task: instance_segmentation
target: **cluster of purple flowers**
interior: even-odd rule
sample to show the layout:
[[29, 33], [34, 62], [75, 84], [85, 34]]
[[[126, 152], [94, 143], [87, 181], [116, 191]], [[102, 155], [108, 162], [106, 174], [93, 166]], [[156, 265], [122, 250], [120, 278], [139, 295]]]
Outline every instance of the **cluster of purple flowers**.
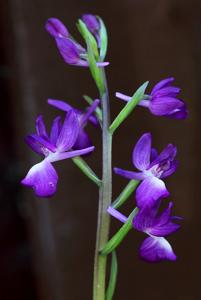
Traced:
[[[150, 133], [145, 133], [140, 138], [133, 149], [132, 158], [133, 165], [140, 172], [124, 170], [119, 168], [114, 168], [115, 173], [128, 179], [139, 181], [139, 185], [136, 190], [136, 204], [138, 209], [138, 213], [133, 220], [133, 227], [137, 230], [146, 233], [149, 237], [144, 240], [140, 247], [140, 255], [142, 259], [151, 262], [158, 262], [162, 260], [176, 260], [176, 256], [171, 246], [165, 237], [179, 229], [180, 225], [173, 222], [182, 219], [178, 217], [171, 216], [172, 202], [169, 203], [168, 207], [159, 215], [159, 209], [163, 198], [168, 197], [169, 193], [163, 180], [167, 177], [173, 174], [176, 170], [179, 162], [175, 159], [177, 151], [176, 147], [169, 143], [159, 155], [155, 148], [152, 148], [152, 138]], [[185, 104], [182, 100], [177, 98], [180, 89], [171, 85], [174, 79], [171, 77], [161, 81], [155, 85], [150, 94], [140, 101], [139, 105], [148, 108], [152, 114], [159, 116], [164, 116], [177, 119], [186, 119], [188, 112]], [[123, 223], [127, 221], [126, 217], [111, 206], [108, 208], [108, 212]], [[116, 93], [116, 97], [128, 101], [132, 98], [120, 93]]]
[[[77, 156], [84, 155], [93, 151], [94, 147], [89, 136], [85, 130], [88, 121], [96, 127], [98, 127], [99, 123], [94, 113], [101, 100], [98, 99], [94, 100], [90, 107], [87, 108], [85, 112], [74, 108], [62, 100], [48, 99], [48, 104], [49, 104], [67, 113], [63, 125], [60, 116], [56, 117], [51, 128], [50, 135], [47, 134], [46, 128], [41, 115], [36, 119], [36, 134], [28, 135], [25, 140], [27, 144], [31, 147], [33, 151], [44, 157], [42, 161], [31, 168], [24, 179], [20, 182], [24, 185], [33, 188], [37, 197], [49, 197], [55, 194], [57, 188], [58, 176], [52, 164], [54, 162]], [[72, 65], [87, 67], [89, 66], [87, 52], [70, 34], [68, 30], [62, 22], [55, 18], [50, 18], [46, 23], [45, 27], [48, 32], [55, 40], [58, 50], [66, 63]], [[96, 16], [88, 14], [83, 16], [83, 20], [89, 31], [95, 36], [98, 46], [100, 38], [99, 35], [100, 27], [100, 23]], [[104, 62], [99, 62], [97, 64], [100, 68], [109, 64]]]
[[[140, 256], [147, 261], [156, 262], [162, 260], [175, 260], [176, 256], [170, 244], [164, 237], [178, 230], [179, 225], [173, 222], [181, 218], [171, 216], [172, 202], [170, 202], [168, 206], [162, 213], [158, 213], [162, 199], [170, 195], [163, 180], [175, 172], [178, 164], [177, 160], [175, 159], [177, 150], [175, 146], [170, 144], [158, 155], [156, 148], [152, 148], [152, 139], [150, 133], [144, 133], [134, 147], [132, 157], [133, 165], [137, 168], [138, 172], [125, 170], [118, 168], [114, 168], [115, 173], [129, 179], [141, 181], [136, 191], [136, 203], [139, 211], [133, 220], [133, 226], [135, 229], [145, 233], [149, 236], [145, 239], [140, 248]], [[39, 197], [48, 197], [53, 195], [57, 189], [58, 176], [56, 171], [52, 164], [54, 162], [81, 155], [87, 154], [93, 151], [94, 147], [85, 129], [88, 122], [98, 128], [99, 122], [94, 113], [99, 105], [100, 100], [96, 99], [92, 103], [84, 112], [74, 108], [62, 100], [48, 99], [48, 104], [67, 113], [64, 120], [59, 116], [54, 119], [49, 135], [48, 134], [41, 114], [36, 120], [36, 133], [27, 136], [25, 140], [28, 145], [38, 154], [42, 156], [43, 160], [32, 167], [22, 181], [23, 185], [33, 188], [35, 194]], [[148, 108], [153, 115], [177, 119], [185, 119], [187, 116], [187, 109], [185, 103], [177, 97], [181, 89], [171, 85], [175, 78], [170, 77], [159, 82], [154, 87], [149, 95], [145, 95], [138, 105]], [[54, 39], [61, 55], [66, 63], [72, 65], [87, 67], [89, 66], [87, 50], [80, 45], [71, 35], [63, 23], [59, 20], [55, 18], [49, 18], [46, 24], [46, 29]], [[100, 23], [98, 18], [89, 14], [83, 16], [82, 20], [97, 42], [97, 46], [100, 50]], [[107, 209], [110, 214], [124, 223], [127, 221], [127, 217], [122, 214], [111, 206]], [[130, 101], [131, 97], [125, 95], [121, 93], [116, 93], [117, 97], [125, 101]], [[107, 62], [97, 61], [99, 67], [107, 66]]]

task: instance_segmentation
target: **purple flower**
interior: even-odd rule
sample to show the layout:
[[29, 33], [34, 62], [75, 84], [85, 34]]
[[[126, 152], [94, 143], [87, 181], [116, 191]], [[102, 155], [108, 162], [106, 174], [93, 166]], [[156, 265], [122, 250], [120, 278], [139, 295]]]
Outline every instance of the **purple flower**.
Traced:
[[26, 137], [25, 141], [32, 149], [32, 150], [41, 155], [45, 158], [39, 163], [33, 166], [29, 171], [26, 176], [21, 182], [24, 185], [33, 188], [35, 193], [38, 197], [48, 197], [53, 195], [56, 191], [58, 179], [58, 176], [52, 164], [54, 162], [61, 160], [88, 153], [94, 150], [94, 147], [89, 147], [84, 149], [78, 150], [73, 151], [71, 150], [77, 140], [79, 134], [80, 128], [79, 122], [76, 113], [71, 109], [66, 115], [65, 119], [62, 125], [60, 116], [54, 119], [51, 130], [50, 135], [48, 136], [43, 120], [42, 116], [39, 116], [36, 121], [36, 130], [37, 134], [33, 134]]
[[[71, 65], [87, 67], [89, 66], [87, 58], [87, 52], [85, 48], [84, 48], [72, 38], [64, 24], [59, 20], [56, 18], [51, 18], [46, 21], [45, 27], [49, 34], [54, 38], [57, 45], [57, 47], [62, 57], [66, 63]], [[109, 64], [108, 62], [98, 62], [97, 65], [101, 67], [103, 67]]]
[[[180, 225], [173, 222], [173, 220], [177, 220], [181, 218], [171, 216], [171, 210], [174, 203], [170, 202], [167, 208], [159, 215], [158, 212], [160, 200], [152, 207], [146, 206], [139, 210], [139, 211], [133, 220], [133, 227], [137, 230], [145, 233], [150, 236], [144, 240], [140, 247], [139, 253], [141, 258], [149, 262], [158, 262], [164, 260], [176, 260], [176, 256], [170, 244], [164, 237], [168, 236], [179, 229]], [[109, 214], [113, 216], [119, 220], [124, 223], [127, 221], [127, 218], [117, 210], [109, 206], [108, 210]]]
[[84, 14], [82, 17], [82, 19], [85, 24], [90, 32], [95, 36], [98, 43], [99, 48], [100, 46], [100, 37], [99, 33], [100, 29], [100, 23], [98, 19], [95, 15], [89, 14]]
[[88, 135], [85, 130], [85, 126], [86, 126], [88, 121], [92, 124], [97, 127], [98, 123], [97, 119], [93, 114], [98, 105], [99, 105], [100, 101], [99, 99], [94, 100], [94, 101], [90, 107], [84, 112], [74, 108], [65, 102], [60, 100], [50, 99], [48, 99], [48, 103], [53, 106], [63, 111], [68, 112], [72, 109], [76, 114], [78, 118], [79, 124], [79, 132], [78, 137], [73, 147], [73, 149], [80, 149], [92, 146], [92, 143]]
[[[151, 113], [157, 116], [165, 116], [171, 118], [180, 119], [184, 119], [187, 117], [188, 113], [185, 103], [180, 99], [178, 99], [178, 95], [180, 91], [180, 88], [171, 85], [175, 78], [171, 77], [160, 81], [160, 82], [155, 85], [150, 94], [151, 95], [146, 95], [145, 99], [141, 100], [138, 105], [145, 107], [149, 109]], [[121, 99], [125, 101], [130, 101], [131, 97], [125, 95], [117, 92], [116, 97]]]
[[174, 173], [176, 170], [178, 163], [175, 159], [176, 154], [177, 150], [175, 146], [169, 143], [166, 148], [158, 155], [156, 149], [151, 147], [152, 141], [150, 133], [144, 133], [138, 141], [133, 150], [132, 158], [133, 164], [140, 172], [136, 172], [124, 170], [119, 168], [114, 168], [115, 173], [129, 179], [142, 180], [141, 184], [139, 186], [136, 191], [136, 198], [137, 206], [141, 208], [146, 205], [152, 206], [155, 201], [159, 198], [167, 197], [169, 193], [162, 179], [167, 177]]

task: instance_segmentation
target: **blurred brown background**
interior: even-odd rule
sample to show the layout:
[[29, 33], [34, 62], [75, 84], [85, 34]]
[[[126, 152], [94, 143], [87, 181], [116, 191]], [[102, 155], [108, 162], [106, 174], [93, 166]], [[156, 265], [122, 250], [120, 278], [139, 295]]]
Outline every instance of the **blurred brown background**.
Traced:
[[[187, 121], [176, 121], [163, 118], [156, 118], [143, 109], [138, 108], [120, 128], [114, 138], [113, 165], [125, 168], [131, 168], [131, 152], [134, 144], [142, 132], [149, 131], [153, 133], [155, 147], [161, 149], [169, 142], [175, 143], [178, 147], [180, 166], [176, 174], [166, 181], [175, 203], [174, 213], [184, 217], [182, 229], [169, 239], [178, 257], [178, 261], [174, 263], [147, 264], [139, 260], [137, 249], [144, 237], [143, 233], [131, 232], [118, 249], [119, 267], [118, 286], [114, 300], [134, 299], [195, 300], [200, 299], [201, 252], [200, 155], [201, 148], [200, 135], [201, 93], [201, 2], [197, 0], [141, 0], [107, 1], [59, 0], [55, 1], [39, 0], [8, 0], [0, 2], [0, 30], [1, 34], [0, 53], [1, 137], [0, 208], [0, 299], [5, 300], [16, 299], [25, 300], [72, 300], [91, 299], [93, 262], [95, 240], [97, 205], [98, 193], [95, 186], [84, 177], [70, 160], [55, 164], [59, 174], [58, 193], [51, 199], [36, 199], [31, 190], [21, 187], [19, 183], [33, 162], [37, 162], [39, 158], [33, 154], [23, 142], [24, 135], [34, 131], [34, 122], [37, 115], [42, 112], [48, 125], [58, 112], [46, 104], [47, 97], [67, 100], [76, 107], [84, 108], [83, 94], [88, 94], [93, 97], [97, 96], [95, 87], [87, 69], [76, 68], [64, 64], [60, 57], [53, 41], [44, 30], [44, 23], [48, 17], [58, 17], [66, 24], [73, 35], [79, 38], [75, 25], [76, 19], [86, 12], [98, 14], [103, 18], [108, 28], [109, 40], [109, 50], [107, 58], [110, 62], [107, 72], [110, 90], [112, 112], [113, 118], [124, 105], [114, 97], [115, 90], [131, 94], [143, 81], [150, 80], [152, 86], [161, 79], [171, 76], [176, 77], [176, 84], [182, 88], [182, 97], [188, 104], [190, 115]], [[99, 136], [89, 127], [96, 149], [94, 155], [87, 160], [100, 175], [100, 166], [98, 162], [101, 153]], [[128, 181], [114, 175], [114, 199]], [[112, 233], [121, 225], [113, 219]], [[128, 210], [133, 206], [134, 200], [132, 196]]]

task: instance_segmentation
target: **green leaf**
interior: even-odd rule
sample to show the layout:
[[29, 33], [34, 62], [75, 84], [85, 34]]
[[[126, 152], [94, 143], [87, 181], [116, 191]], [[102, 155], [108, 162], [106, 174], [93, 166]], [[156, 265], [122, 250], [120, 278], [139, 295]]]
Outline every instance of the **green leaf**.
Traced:
[[80, 19], [79, 18], [77, 26], [80, 33], [84, 39], [86, 43], [86, 45], [88, 40], [90, 44], [94, 55], [97, 60], [99, 59], [99, 55], [98, 48], [96, 40], [92, 34], [88, 29], [84, 22]]
[[100, 23], [100, 33], [99, 31], [100, 37], [100, 46], [101, 44], [100, 53], [100, 57], [101, 61], [104, 61], [105, 57], [107, 53], [108, 38], [107, 33], [106, 27], [102, 19], [98, 16], [97, 17]]
[[[100, 123], [101, 125], [102, 123], [102, 112], [100, 108], [101, 107], [97, 107], [95, 111], [96, 116]], [[84, 100], [90, 105], [92, 105], [93, 101], [94, 100], [90, 97], [86, 95], [83, 95]]]
[[88, 59], [90, 69], [92, 76], [95, 81], [96, 84], [98, 88], [100, 93], [103, 94], [105, 89], [101, 74], [100, 68], [98, 67], [92, 50], [91, 45], [89, 41], [87, 41], [87, 45]]
[[73, 161], [84, 174], [90, 179], [99, 187], [100, 187], [102, 183], [101, 181], [93, 171], [88, 165], [81, 157], [77, 156], [77, 157], [72, 158]]
[[119, 126], [130, 114], [139, 102], [143, 99], [146, 88], [149, 82], [148, 81], [146, 82], [138, 88], [138, 89], [134, 94], [131, 99], [124, 107], [120, 112], [111, 125], [109, 129], [109, 131], [113, 134], [114, 132]]
[[115, 290], [117, 278], [118, 269], [118, 265], [116, 253], [114, 250], [112, 253], [111, 268], [110, 273], [110, 277], [108, 287], [106, 293], [106, 300], [112, 300]]
[[123, 205], [125, 202], [133, 192], [134, 192], [138, 185], [140, 181], [134, 180], [130, 180], [126, 187], [123, 190], [114, 202], [112, 203], [112, 207], [116, 209]]
[[117, 248], [122, 241], [128, 233], [132, 228], [132, 223], [133, 219], [137, 213], [138, 212], [138, 208], [135, 208], [131, 214], [129, 216], [127, 221], [119, 230], [107, 243], [101, 251], [100, 254], [104, 256], [107, 255]]

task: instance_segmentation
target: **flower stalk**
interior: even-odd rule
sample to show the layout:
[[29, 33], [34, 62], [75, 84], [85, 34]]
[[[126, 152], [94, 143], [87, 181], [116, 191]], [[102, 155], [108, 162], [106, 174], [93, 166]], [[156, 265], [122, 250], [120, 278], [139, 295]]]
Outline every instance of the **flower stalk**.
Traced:
[[97, 227], [96, 244], [94, 266], [94, 273], [93, 296], [93, 300], [101, 300], [105, 299], [105, 283], [106, 273], [107, 257], [100, 255], [100, 251], [108, 241], [109, 233], [110, 217], [106, 210], [111, 203], [112, 185], [112, 136], [109, 131], [110, 120], [110, 116], [109, 97], [106, 78], [104, 69], [101, 73], [102, 80], [104, 84], [104, 92], [100, 91], [100, 95], [102, 106], [103, 119], [102, 138], [102, 184], [99, 190], [99, 196], [98, 219]]

